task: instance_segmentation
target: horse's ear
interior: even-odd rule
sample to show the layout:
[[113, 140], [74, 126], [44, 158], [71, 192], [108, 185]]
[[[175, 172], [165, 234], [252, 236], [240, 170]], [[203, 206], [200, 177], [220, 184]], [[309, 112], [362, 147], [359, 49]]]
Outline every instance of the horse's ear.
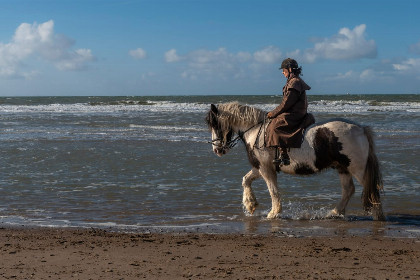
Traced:
[[218, 113], [218, 109], [216, 105], [212, 104], [211, 105], [211, 112], [212, 112], [217, 115]]

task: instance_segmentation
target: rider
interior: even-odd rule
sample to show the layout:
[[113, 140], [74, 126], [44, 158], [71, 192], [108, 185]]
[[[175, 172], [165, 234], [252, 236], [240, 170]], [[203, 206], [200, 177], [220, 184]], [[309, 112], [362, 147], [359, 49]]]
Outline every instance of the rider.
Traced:
[[302, 142], [303, 132], [304, 129], [315, 122], [314, 116], [307, 113], [308, 101], [307, 103], [306, 91], [311, 89], [299, 76], [301, 73], [302, 69], [294, 59], [288, 58], [282, 61], [281, 68], [287, 80], [286, 84], [283, 88], [283, 99], [280, 105], [266, 115], [271, 121], [267, 127], [266, 138], [266, 143], [267, 147], [276, 147], [276, 157], [273, 162], [275, 165], [290, 165], [290, 159], [287, 153], [287, 148], [300, 148]]

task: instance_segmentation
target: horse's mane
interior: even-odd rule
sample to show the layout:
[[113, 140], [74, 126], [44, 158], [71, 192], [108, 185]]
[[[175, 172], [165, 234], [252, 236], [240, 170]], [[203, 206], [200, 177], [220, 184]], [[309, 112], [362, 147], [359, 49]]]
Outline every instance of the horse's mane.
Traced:
[[236, 126], [251, 126], [256, 124], [264, 120], [266, 113], [265, 111], [249, 106], [243, 105], [237, 102], [230, 102], [228, 103], [223, 103], [218, 105], [219, 115], [218, 121], [222, 127], [229, 127], [233, 125]]

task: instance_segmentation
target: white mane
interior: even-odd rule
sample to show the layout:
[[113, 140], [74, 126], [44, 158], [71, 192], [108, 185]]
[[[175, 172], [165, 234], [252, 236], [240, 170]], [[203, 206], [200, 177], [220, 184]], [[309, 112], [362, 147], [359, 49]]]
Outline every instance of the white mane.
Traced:
[[237, 127], [249, 127], [258, 123], [262, 121], [265, 117], [266, 113], [262, 110], [252, 107], [241, 104], [237, 102], [232, 102], [228, 103], [218, 104], [219, 116], [219, 122], [221, 126], [225, 128], [234, 126]]

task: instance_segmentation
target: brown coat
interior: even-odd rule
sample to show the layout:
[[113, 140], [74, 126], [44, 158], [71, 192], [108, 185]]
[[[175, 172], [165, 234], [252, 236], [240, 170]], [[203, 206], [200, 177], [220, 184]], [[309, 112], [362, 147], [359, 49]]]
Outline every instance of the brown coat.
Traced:
[[306, 94], [306, 90], [310, 90], [310, 87], [298, 76], [291, 74], [283, 89], [283, 98], [282, 103], [271, 112], [273, 118], [267, 127], [266, 136], [266, 147], [277, 146], [292, 148], [300, 148], [304, 129], [315, 122], [313, 115], [307, 113], [307, 108], [308, 104]]

